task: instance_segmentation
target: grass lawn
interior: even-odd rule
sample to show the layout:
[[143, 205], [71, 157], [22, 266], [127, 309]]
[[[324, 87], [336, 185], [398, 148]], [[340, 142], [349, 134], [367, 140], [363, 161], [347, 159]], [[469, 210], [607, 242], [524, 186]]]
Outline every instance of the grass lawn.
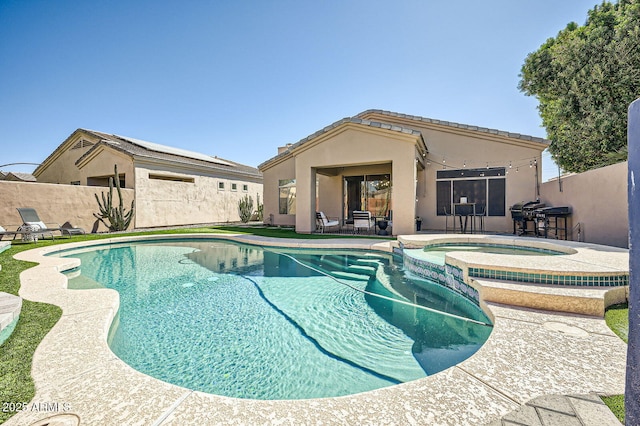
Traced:
[[[22, 310], [16, 327], [12, 334], [0, 347], [0, 402], [28, 402], [35, 396], [35, 387], [30, 373], [33, 355], [37, 346], [60, 318], [63, 311], [58, 306], [23, 300]], [[16, 242], [11, 247], [0, 254], [0, 291], [17, 295], [20, 287], [19, 275], [22, 271], [35, 265], [33, 263], [16, 260], [12, 257], [19, 252], [35, 248], [72, 242], [86, 241], [134, 235], [183, 234], [197, 233], [257, 235], [267, 237], [313, 239], [340, 238], [362, 238], [367, 236], [308, 234], [297, 234], [291, 229], [256, 226], [215, 226], [207, 227], [127, 233], [123, 234], [89, 234], [51, 240], [40, 240], [37, 244]], [[16, 413], [0, 411], [0, 423], [3, 423]]]
[[[627, 303], [609, 307], [605, 313], [605, 320], [610, 329], [620, 337], [624, 341], [628, 344], [628, 335], [629, 323], [628, 321], [629, 311]], [[625, 414], [624, 395], [615, 395], [608, 397], [602, 397], [603, 401], [611, 410], [616, 416], [620, 422], [624, 423]]]

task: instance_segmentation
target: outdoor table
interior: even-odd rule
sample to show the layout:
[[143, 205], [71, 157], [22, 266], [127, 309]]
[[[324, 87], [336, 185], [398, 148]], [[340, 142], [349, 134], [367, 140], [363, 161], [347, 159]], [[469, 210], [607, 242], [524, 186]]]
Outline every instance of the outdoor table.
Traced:
[[[466, 233], [468, 221], [469, 216], [472, 216], [471, 225], [471, 233], [474, 233], [474, 225], [476, 213], [476, 203], [465, 203], [453, 203], [453, 213], [454, 217], [459, 216], [460, 225], [460, 229], [462, 233]], [[464, 215], [464, 226], [462, 219]]]

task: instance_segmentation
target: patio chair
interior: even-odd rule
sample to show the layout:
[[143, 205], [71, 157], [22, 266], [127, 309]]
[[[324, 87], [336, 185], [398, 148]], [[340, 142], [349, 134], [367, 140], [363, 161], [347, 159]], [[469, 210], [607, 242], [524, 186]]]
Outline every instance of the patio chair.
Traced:
[[61, 236], [67, 235], [69, 238], [72, 235], [85, 234], [84, 229], [70, 226], [61, 226], [56, 224], [56, 226], [48, 226], [39, 218], [38, 214], [34, 208], [17, 208], [18, 211], [23, 221], [23, 225], [32, 226], [37, 226], [40, 228], [39, 233], [43, 238], [45, 233], [49, 233], [53, 236], [52, 232], [56, 231], [60, 232]]
[[316, 212], [316, 225], [319, 230], [320, 230], [322, 234], [327, 228], [336, 227], [336, 225], [339, 229], [340, 223], [338, 220], [329, 220], [324, 213], [325, 212]]
[[486, 209], [485, 205], [481, 205], [477, 208], [476, 209], [475, 214], [473, 218], [474, 222], [474, 226], [476, 230], [478, 229], [475, 225], [475, 219], [479, 217], [480, 227], [479, 229], [482, 234], [484, 231], [484, 218], [486, 215]]
[[54, 238], [52, 232], [45, 232], [41, 234], [34, 232], [35, 227], [31, 227], [26, 225], [22, 225], [15, 231], [7, 231], [4, 227], [0, 226], [0, 241], [6, 236], [13, 236], [12, 241], [15, 240], [18, 235], [21, 235], [22, 242], [37, 242], [38, 239], [43, 239], [45, 234], [49, 234], [53, 240]]
[[359, 232], [360, 229], [366, 229], [368, 233], [371, 231], [374, 225], [372, 222], [371, 213], [368, 211], [353, 211], [353, 227], [354, 233]]
[[12, 240], [15, 240], [16, 236], [20, 234], [20, 232], [11, 231], [7, 231], [6, 229], [1, 226], [0, 227], [0, 239], [1, 241], [4, 237], [5, 236], [13, 236]]
[[[451, 211], [448, 211], [446, 206], [443, 206], [443, 210], [445, 218], [445, 234], [446, 232], [447, 234], [450, 229], [454, 231], [456, 230], [455, 219], [455, 217]], [[450, 228], [448, 224], [450, 216], [452, 219], [452, 227]]]

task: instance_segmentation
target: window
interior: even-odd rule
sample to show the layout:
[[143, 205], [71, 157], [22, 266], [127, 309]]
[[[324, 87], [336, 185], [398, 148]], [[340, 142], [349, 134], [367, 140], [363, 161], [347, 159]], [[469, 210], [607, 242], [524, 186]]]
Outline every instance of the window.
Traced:
[[279, 180], [279, 214], [296, 214], [296, 204], [295, 200], [296, 188], [296, 183], [295, 179], [287, 179], [283, 180]]
[[488, 168], [486, 169], [467, 169], [438, 171], [436, 184], [437, 200], [437, 215], [441, 216], [447, 213], [452, 214], [452, 203], [459, 203], [461, 197], [467, 197], [468, 202], [475, 203], [478, 210], [485, 209], [487, 216], [505, 216], [506, 185], [505, 168]]
[[[109, 185], [109, 181], [114, 178], [111, 176], [98, 176], [94, 177], [87, 177], [87, 186], [95, 186], [108, 187]], [[125, 174], [119, 174], [119, 184], [121, 188], [125, 188]]]
[[218, 188], [219, 190], [223, 190], [225, 189], [225, 185], [224, 182], [220, 181], [219, 183], [218, 181]]
[[248, 186], [247, 184], [243, 184], [243, 192], [248, 192]]
[[190, 178], [177, 176], [159, 175], [155, 174], [149, 174], [149, 179], [154, 180], [159, 180], [170, 181], [179, 182], [194, 183], [194, 178]]
[[232, 183], [231, 186], [231, 191], [237, 191], [237, 185], [236, 183]]

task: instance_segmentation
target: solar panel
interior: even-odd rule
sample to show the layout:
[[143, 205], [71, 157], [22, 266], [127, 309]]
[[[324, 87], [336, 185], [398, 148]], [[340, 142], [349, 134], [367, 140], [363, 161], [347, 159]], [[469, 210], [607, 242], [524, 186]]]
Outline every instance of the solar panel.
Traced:
[[132, 138], [115, 135], [117, 137], [143, 147], [149, 150], [159, 152], [195, 159], [211, 162], [227, 166], [233, 166], [233, 164], [213, 156], [191, 151], [150, 142]]

